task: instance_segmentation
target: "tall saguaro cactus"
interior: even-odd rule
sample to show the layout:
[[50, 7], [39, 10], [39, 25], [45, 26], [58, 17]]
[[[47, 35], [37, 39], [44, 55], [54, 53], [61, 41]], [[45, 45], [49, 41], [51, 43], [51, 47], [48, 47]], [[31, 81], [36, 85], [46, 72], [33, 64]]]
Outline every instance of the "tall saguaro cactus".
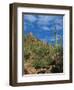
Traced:
[[56, 24], [54, 22], [54, 35], [55, 41], [55, 45], [56, 47], [58, 43], [57, 40], [57, 33]]
[[[62, 35], [60, 35], [60, 33], [58, 34], [58, 32], [60, 32], [60, 30], [62, 30], [63, 28], [62, 27], [63, 27], [63, 21], [62, 18], [60, 19], [60, 17], [57, 17], [55, 16], [53, 19], [53, 20], [51, 20], [51, 22], [50, 22], [50, 28], [52, 31], [53, 32], [53, 37], [55, 41], [54, 41], [54, 44], [55, 46], [62, 45]], [[59, 41], [61, 41], [59, 42]], [[60, 44], [59, 44], [60, 43]]]

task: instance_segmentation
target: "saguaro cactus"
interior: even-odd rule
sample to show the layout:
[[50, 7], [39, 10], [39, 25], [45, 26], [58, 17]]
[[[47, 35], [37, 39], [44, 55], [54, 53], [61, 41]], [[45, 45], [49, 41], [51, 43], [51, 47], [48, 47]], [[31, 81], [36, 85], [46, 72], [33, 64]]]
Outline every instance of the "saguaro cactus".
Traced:
[[54, 35], [55, 41], [55, 45], [56, 47], [58, 43], [57, 40], [57, 31], [55, 23], [54, 26]]

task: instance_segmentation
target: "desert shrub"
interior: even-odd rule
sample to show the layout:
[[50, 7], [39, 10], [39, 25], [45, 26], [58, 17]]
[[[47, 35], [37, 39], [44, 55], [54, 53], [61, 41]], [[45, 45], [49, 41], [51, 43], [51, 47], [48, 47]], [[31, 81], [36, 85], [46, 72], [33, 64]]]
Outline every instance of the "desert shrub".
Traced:
[[50, 57], [51, 56], [44, 56], [43, 59], [40, 55], [39, 58], [37, 55], [34, 59], [33, 63], [32, 61], [32, 66], [36, 68], [46, 68], [51, 64], [52, 60]]
[[35, 60], [32, 62], [32, 66], [36, 68], [36, 69], [41, 68], [47, 67], [47, 62], [43, 60]]
[[30, 52], [27, 47], [24, 51], [24, 60], [27, 61], [30, 57]]
[[51, 72], [54, 73], [62, 73], [63, 71], [63, 50], [60, 46], [58, 49], [58, 55], [56, 55], [55, 60], [56, 60], [55, 67], [52, 68]]
[[50, 65], [53, 61], [49, 55], [46, 59], [48, 65]]
[[[34, 37], [30, 36], [29, 36], [25, 37], [25, 39], [24, 47], [25, 47], [24, 53], [24, 57], [26, 62], [31, 60], [32, 61], [31, 65], [32, 63], [32, 67], [39, 68], [44, 68], [45, 66], [45, 68], [49, 66], [49, 65], [53, 65], [50, 63], [53, 63], [55, 61], [54, 65], [56, 66], [54, 68], [53, 66], [52, 72], [58, 72], [62, 71], [63, 67], [63, 50], [62, 46], [59, 45], [55, 46], [56, 45], [52, 46], [50, 43], [50, 45], [46, 43], [41, 42], [43, 41], [38, 40]], [[55, 65], [58, 59], [59, 61], [60, 62], [56, 65]]]
[[25, 53], [24, 56], [24, 60], [27, 61], [29, 59], [30, 55], [29, 53]]
[[59, 46], [54, 46], [54, 52], [57, 53], [57, 52], [62, 54], [63, 53], [63, 49], [62, 46], [58, 45]]

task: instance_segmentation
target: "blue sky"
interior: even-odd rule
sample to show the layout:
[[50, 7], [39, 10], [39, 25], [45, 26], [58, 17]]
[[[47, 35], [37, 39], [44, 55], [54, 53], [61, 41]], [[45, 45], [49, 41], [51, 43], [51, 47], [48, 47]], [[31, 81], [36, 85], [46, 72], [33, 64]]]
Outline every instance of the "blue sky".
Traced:
[[55, 29], [56, 27], [57, 35], [57, 39], [58, 43], [60, 43], [60, 39], [63, 38], [63, 16], [61, 15], [43, 15], [29, 14], [24, 14], [24, 34], [29, 34], [31, 32], [34, 36], [40, 40], [44, 41], [42, 42], [47, 42], [53, 44], [51, 43], [55, 43], [55, 34], [54, 36]]

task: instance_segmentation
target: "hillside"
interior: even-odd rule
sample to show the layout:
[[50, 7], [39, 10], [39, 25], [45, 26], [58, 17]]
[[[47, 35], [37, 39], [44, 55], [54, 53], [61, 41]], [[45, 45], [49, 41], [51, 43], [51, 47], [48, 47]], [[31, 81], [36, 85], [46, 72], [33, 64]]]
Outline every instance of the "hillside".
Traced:
[[27, 74], [32, 74], [47, 73], [59, 73], [63, 72], [63, 50], [61, 46], [57, 46], [53, 45], [55, 46], [49, 45], [49, 44], [37, 39], [37, 38], [32, 35], [32, 33], [28, 34], [30, 35], [24, 36], [24, 73]]

